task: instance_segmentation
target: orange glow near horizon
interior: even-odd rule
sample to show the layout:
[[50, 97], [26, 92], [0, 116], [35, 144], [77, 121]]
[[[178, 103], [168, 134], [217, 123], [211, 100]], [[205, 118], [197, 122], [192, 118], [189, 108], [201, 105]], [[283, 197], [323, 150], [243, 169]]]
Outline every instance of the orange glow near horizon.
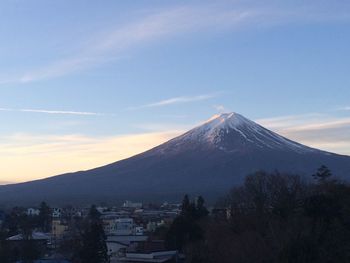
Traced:
[[0, 161], [2, 165], [0, 167], [0, 182], [22, 182], [39, 179], [70, 172], [89, 169], [108, 164], [129, 157], [147, 150], [160, 144], [176, 136], [180, 132], [174, 131], [170, 132], [149, 133], [109, 137], [95, 138], [78, 135], [56, 136], [42, 136], [16, 135], [11, 137], [10, 141], [0, 146]]

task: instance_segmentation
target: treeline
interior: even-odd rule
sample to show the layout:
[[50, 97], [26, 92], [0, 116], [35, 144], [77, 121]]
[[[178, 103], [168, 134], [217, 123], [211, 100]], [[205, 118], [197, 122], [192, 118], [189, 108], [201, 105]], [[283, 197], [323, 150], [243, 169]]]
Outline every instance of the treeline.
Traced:
[[[201, 196], [191, 201], [187, 195], [183, 199], [181, 212], [171, 225], [158, 228], [151, 239], [164, 239], [168, 249], [175, 249], [186, 255], [186, 262], [193, 263], [301, 263], [311, 263], [350, 262], [350, 185], [334, 179], [330, 170], [323, 165], [313, 176], [312, 182], [297, 175], [260, 172], [247, 176], [243, 185], [232, 189], [216, 206], [210, 214]], [[50, 208], [42, 202], [39, 216], [27, 217], [19, 208], [14, 208], [5, 221], [0, 232], [0, 262], [5, 263], [20, 260], [29, 262], [40, 257], [40, 253], [31, 240], [31, 232], [38, 229], [45, 232], [50, 229]], [[69, 235], [65, 237], [57, 251], [65, 257], [75, 263], [109, 263], [105, 237], [99, 212], [92, 206], [88, 216], [83, 218], [79, 217], [69, 220]], [[7, 246], [6, 237], [20, 233], [25, 237], [21, 251], [12, 251]]]
[[219, 215], [206, 216], [203, 200], [188, 205], [188, 196], [184, 200], [182, 213], [168, 230], [163, 232], [169, 248], [178, 249], [186, 255], [186, 262], [201, 262], [270, 263], [309, 263], [350, 262], [350, 186], [345, 183], [335, 180], [327, 167], [323, 166], [313, 175], [314, 183], [307, 182], [297, 175], [260, 172], [247, 176], [243, 185], [232, 190], [217, 206], [226, 208], [227, 213]]

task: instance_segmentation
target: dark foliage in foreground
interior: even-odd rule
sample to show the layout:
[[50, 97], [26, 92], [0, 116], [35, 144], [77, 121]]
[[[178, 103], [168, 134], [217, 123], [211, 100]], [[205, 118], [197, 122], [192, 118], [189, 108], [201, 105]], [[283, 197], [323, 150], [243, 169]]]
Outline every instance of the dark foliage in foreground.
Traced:
[[261, 263], [266, 262], [286, 263], [297, 262], [303, 263], [350, 262], [350, 186], [332, 179], [331, 172], [325, 167], [321, 167], [314, 176], [315, 182], [311, 184], [303, 182], [299, 176], [286, 174], [258, 172], [247, 177], [243, 186], [234, 188], [220, 205], [228, 210], [228, 215], [205, 217], [188, 222], [182, 214], [174, 223], [169, 233], [182, 233], [180, 242], [175, 245], [186, 254], [188, 262], [210, 262]]
[[100, 218], [100, 215], [95, 206], [92, 206], [89, 213], [89, 223], [82, 236], [82, 246], [80, 250], [80, 254], [81, 262], [86, 263], [109, 263], [109, 258], [107, 253], [106, 238]]
[[[40, 215], [36, 216], [29, 216], [23, 213], [23, 209], [16, 207], [12, 209], [11, 213], [7, 215], [0, 229], [0, 262], [3, 263], [11, 262], [15, 262], [20, 260], [24, 262], [31, 262], [34, 260], [39, 258], [42, 253], [40, 248], [32, 239], [32, 233], [34, 228], [43, 231], [49, 227], [49, 220], [46, 220], [48, 213], [47, 212], [49, 208], [45, 203], [42, 203], [40, 207]], [[9, 243], [5, 241], [8, 236], [16, 235], [17, 234], [22, 235], [23, 239], [18, 245], [14, 246], [10, 246]]]
[[106, 242], [106, 236], [104, 232], [102, 222], [100, 218], [100, 214], [94, 205], [90, 209], [89, 214], [87, 218], [81, 219], [77, 218], [73, 219], [70, 225], [70, 235], [63, 242], [60, 247], [59, 252], [64, 255], [68, 258], [74, 263], [106, 263], [110, 262], [107, 249]]
[[182, 203], [182, 210], [180, 215], [174, 221], [166, 235], [166, 241], [169, 248], [180, 250], [185, 246], [192, 243], [204, 239], [203, 230], [199, 224], [208, 214], [208, 212], [204, 205], [204, 198], [200, 197], [194, 202], [190, 202], [189, 198], [186, 194]]

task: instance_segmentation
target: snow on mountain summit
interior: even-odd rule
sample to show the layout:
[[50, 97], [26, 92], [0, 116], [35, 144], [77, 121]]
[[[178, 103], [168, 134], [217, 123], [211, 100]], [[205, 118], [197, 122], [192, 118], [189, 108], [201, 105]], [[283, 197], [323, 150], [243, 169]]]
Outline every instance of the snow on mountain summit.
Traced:
[[241, 115], [237, 113], [231, 112], [233, 113], [224, 113], [219, 115], [215, 115], [203, 124], [202, 126], [208, 125], [211, 129], [233, 129], [243, 125], [254, 125], [254, 122], [251, 121]]
[[179, 146], [185, 143], [200, 143], [213, 146], [224, 151], [244, 151], [256, 149], [278, 150], [291, 151], [300, 153], [316, 151], [317, 150], [295, 142], [290, 140], [271, 131], [252, 121], [237, 113], [232, 112], [230, 113], [224, 113], [219, 115], [215, 115], [203, 124], [172, 140], [172, 146]]
[[188, 139], [203, 140], [213, 142], [218, 142], [224, 133], [229, 133], [229, 131], [234, 130], [240, 133], [243, 137], [247, 137], [241, 132], [240, 128], [247, 127], [256, 125], [255, 123], [247, 119], [241, 115], [237, 113], [231, 112], [233, 113], [224, 113], [219, 115], [215, 115], [201, 125], [191, 130], [186, 134]]

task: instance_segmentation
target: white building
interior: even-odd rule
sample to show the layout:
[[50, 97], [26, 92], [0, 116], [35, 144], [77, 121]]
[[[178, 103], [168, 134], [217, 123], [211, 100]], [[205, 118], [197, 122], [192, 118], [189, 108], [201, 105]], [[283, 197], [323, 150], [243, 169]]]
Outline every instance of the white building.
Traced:
[[40, 210], [38, 209], [32, 208], [28, 208], [27, 211], [27, 215], [30, 216], [38, 216], [40, 214]]
[[134, 226], [134, 222], [132, 218], [119, 218], [121, 219], [116, 219], [115, 224], [115, 228], [113, 232], [113, 234], [118, 235], [132, 235], [133, 233]]
[[96, 210], [101, 214], [102, 214], [106, 211], [108, 211], [108, 207], [105, 207], [99, 206], [95, 208], [97, 209]]
[[142, 226], [138, 226], [136, 227], [135, 228], [135, 235], [140, 236], [144, 235], [144, 228]]
[[60, 208], [53, 208], [52, 213], [52, 217], [55, 218], [60, 218], [62, 213]]
[[123, 205], [124, 208], [132, 208], [137, 209], [142, 208], [143, 204], [139, 202], [133, 202], [126, 200]]
[[148, 236], [138, 236], [134, 235], [124, 236], [119, 235], [119, 236], [114, 235], [112, 236], [108, 236], [106, 242], [108, 250], [108, 253], [111, 257], [111, 262], [121, 262], [117, 260], [120, 257], [124, 257], [125, 255], [126, 249], [134, 249], [136, 248], [138, 243], [146, 242], [148, 240]]

